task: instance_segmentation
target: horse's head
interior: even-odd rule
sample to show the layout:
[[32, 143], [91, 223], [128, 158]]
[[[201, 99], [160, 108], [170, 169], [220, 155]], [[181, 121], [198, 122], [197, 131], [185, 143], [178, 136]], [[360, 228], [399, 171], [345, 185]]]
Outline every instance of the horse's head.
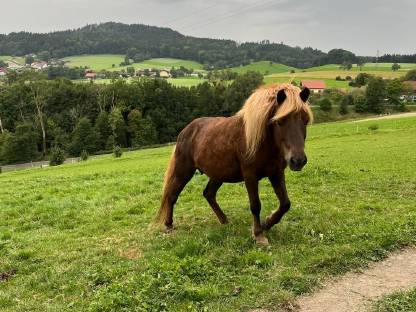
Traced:
[[[295, 109], [280, 117], [278, 113], [277, 117], [271, 120], [272, 131], [275, 143], [278, 146], [291, 170], [295, 171], [299, 171], [307, 164], [307, 158], [304, 150], [305, 146], [306, 132], [306, 128], [311, 118], [310, 110], [300, 109]], [[309, 88], [305, 88], [300, 92], [298, 92], [294, 95], [286, 95], [285, 90], [280, 90], [277, 94], [276, 104], [278, 111], [281, 107], [284, 110], [283, 106], [288, 99], [288, 96], [296, 96], [296, 99], [290, 99], [293, 101], [302, 101], [302, 104], [306, 107], [310, 92]]]

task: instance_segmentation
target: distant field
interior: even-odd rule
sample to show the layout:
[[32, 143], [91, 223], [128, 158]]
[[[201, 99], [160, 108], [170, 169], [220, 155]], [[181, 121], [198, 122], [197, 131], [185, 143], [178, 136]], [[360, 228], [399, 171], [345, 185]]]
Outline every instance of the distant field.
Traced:
[[72, 67], [87, 67], [92, 69], [98, 71], [105, 69], [110, 69], [114, 63], [117, 66], [124, 61], [124, 55], [116, 55], [106, 54], [104, 55], [87, 55], [73, 56], [64, 58], [65, 61], [68, 61], [67, 66]]
[[[196, 78], [191, 77], [187, 78], [171, 78], [167, 79], [168, 82], [173, 85], [180, 87], [188, 87], [197, 86], [197, 85], [202, 83], [207, 80]], [[93, 83], [102, 84], [107, 84], [111, 83], [112, 79], [98, 79], [93, 81], [95, 82]], [[90, 82], [89, 80], [75, 80], [75, 82], [87, 83], [91, 83]], [[131, 82], [133, 78], [126, 78], [127, 82]]]
[[13, 61], [19, 64], [24, 64], [24, 57], [16, 57], [10, 56], [0, 55], [0, 60], [5, 61]]
[[281, 76], [283, 77], [271, 75], [269, 76], [265, 76], [263, 81], [267, 84], [276, 83], [285, 83], [289, 82], [294, 81], [299, 85], [300, 81], [303, 80], [324, 80], [328, 88], [338, 88], [347, 89], [351, 87], [347, 84], [350, 82], [346, 81], [338, 81], [334, 79], [322, 79], [315, 77], [305, 77], [301, 79], [300, 78], [296, 76], [293, 78], [289, 76]]
[[[113, 55], [109, 54], [107, 55], [87, 55], [75, 56], [64, 58], [65, 61], [68, 61], [67, 65], [71, 67], [84, 67], [86, 66], [91, 69], [97, 71], [103, 70], [103, 69], [112, 71], [113, 70], [120, 70], [125, 69], [129, 66], [119, 66], [120, 63], [124, 61], [124, 55]], [[192, 61], [169, 58], [157, 58], [153, 59], [147, 60], [146, 61], [129, 65], [135, 67], [135, 69], [144, 69], [153, 68], [157, 69], [170, 68], [174, 67], [178, 69], [181, 65], [189, 69], [191, 68], [195, 70], [202, 70], [202, 64]], [[112, 68], [113, 63], [116, 67]]]
[[272, 63], [268, 61], [258, 61], [260, 62], [255, 62], [245, 66], [242, 66], [231, 68], [232, 71], [239, 73], [244, 73], [250, 71], [257, 71], [265, 75], [270, 74], [289, 72], [292, 70], [296, 70], [296, 68], [281, 64], [277, 63]]
[[168, 82], [176, 86], [185, 87], [189, 87], [196, 86], [206, 81], [207, 80], [196, 78], [192, 78], [177, 78], [173, 79], [173, 78], [168, 79]]
[[[357, 65], [353, 65], [352, 69], [349, 71], [364, 72], [373, 72], [380, 71], [389, 72], [393, 72], [391, 68], [393, 63], [367, 63], [360, 69]], [[314, 67], [306, 69], [306, 71], [338, 71], [340, 70], [340, 66], [336, 64], [331, 64], [327, 65], [324, 65], [316, 67]], [[397, 71], [400, 72], [404, 72], [410, 69], [416, 69], [416, 64], [410, 63], [400, 63], [401, 68]], [[347, 71], [341, 70], [341, 71], [345, 72], [349, 72]]]

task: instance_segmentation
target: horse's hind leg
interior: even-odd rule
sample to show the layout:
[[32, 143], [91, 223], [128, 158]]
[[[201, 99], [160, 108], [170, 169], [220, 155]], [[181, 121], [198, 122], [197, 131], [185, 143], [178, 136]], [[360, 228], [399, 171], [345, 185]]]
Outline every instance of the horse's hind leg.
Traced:
[[227, 224], [228, 222], [227, 216], [225, 215], [219, 206], [216, 200], [216, 195], [218, 190], [221, 186], [223, 182], [218, 182], [211, 180], [210, 179], [203, 193], [203, 195], [207, 200], [214, 212], [218, 218], [221, 224]]
[[172, 227], [173, 221], [173, 209], [176, 202], [180, 194], [186, 185], [191, 179], [195, 171], [193, 164], [189, 160], [183, 159], [179, 159], [173, 156], [166, 175], [163, 196], [161, 205], [156, 221], [164, 224], [169, 231]]

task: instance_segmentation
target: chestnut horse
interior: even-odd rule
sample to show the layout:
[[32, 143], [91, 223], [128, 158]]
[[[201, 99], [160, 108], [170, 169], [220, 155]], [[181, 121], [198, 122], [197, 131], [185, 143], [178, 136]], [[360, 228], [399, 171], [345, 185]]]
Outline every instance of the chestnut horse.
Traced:
[[[244, 181], [248, 193], [251, 212], [253, 217], [252, 234], [258, 244], [269, 244], [263, 233], [280, 221], [283, 216], [290, 208], [290, 201], [286, 190], [284, 170], [288, 165], [292, 171], [300, 171], [308, 161], [304, 151], [307, 124], [312, 121], [313, 116], [307, 101], [311, 92], [306, 88], [302, 90], [290, 84], [282, 84], [266, 88], [260, 88], [253, 92], [239, 112], [232, 117], [204, 118], [198, 118], [185, 127], [178, 137], [176, 147], [171, 157], [165, 176], [163, 195], [160, 209], [156, 218], [156, 222], [164, 224], [168, 230], [172, 228], [173, 220], [173, 208], [180, 193], [193, 176], [197, 169], [210, 178], [203, 194], [222, 225], [228, 223], [228, 219], [219, 206], [216, 200], [216, 193], [223, 183], [234, 183]], [[258, 188], [259, 180], [266, 177], [269, 179], [280, 202], [280, 208], [261, 224], [260, 219], [261, 203], [259, 199]]]

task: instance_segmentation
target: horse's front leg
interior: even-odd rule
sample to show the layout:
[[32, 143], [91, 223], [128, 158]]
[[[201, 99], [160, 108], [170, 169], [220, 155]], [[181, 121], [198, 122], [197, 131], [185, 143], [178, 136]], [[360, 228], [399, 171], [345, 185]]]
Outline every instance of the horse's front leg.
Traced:
[[260, 221], [261, 202], [260, 201], [258, 191], [258, 180], [255, 178], [249, 178], [245, 180], [245, 184], [248, 192], [250, 204], [250, 208], [253, 216], [252, 233], [253, 237], [257, 243], [263, 245], [267, 245], [269, 240], [264, 236], [262, 227]]
[[282, 173], [269, 177], [269, 179], [278, 198], [280, 202], [280, 206], [278, 210], [273, 213], [268, 217], [267, 217], [262, 226], [263, 230], [268, 230], [274, 225], [280, 222], [285, 213], [290, 209], [291, 203], [288, 197], [285, 181], [285, 176], [283, 171]]

